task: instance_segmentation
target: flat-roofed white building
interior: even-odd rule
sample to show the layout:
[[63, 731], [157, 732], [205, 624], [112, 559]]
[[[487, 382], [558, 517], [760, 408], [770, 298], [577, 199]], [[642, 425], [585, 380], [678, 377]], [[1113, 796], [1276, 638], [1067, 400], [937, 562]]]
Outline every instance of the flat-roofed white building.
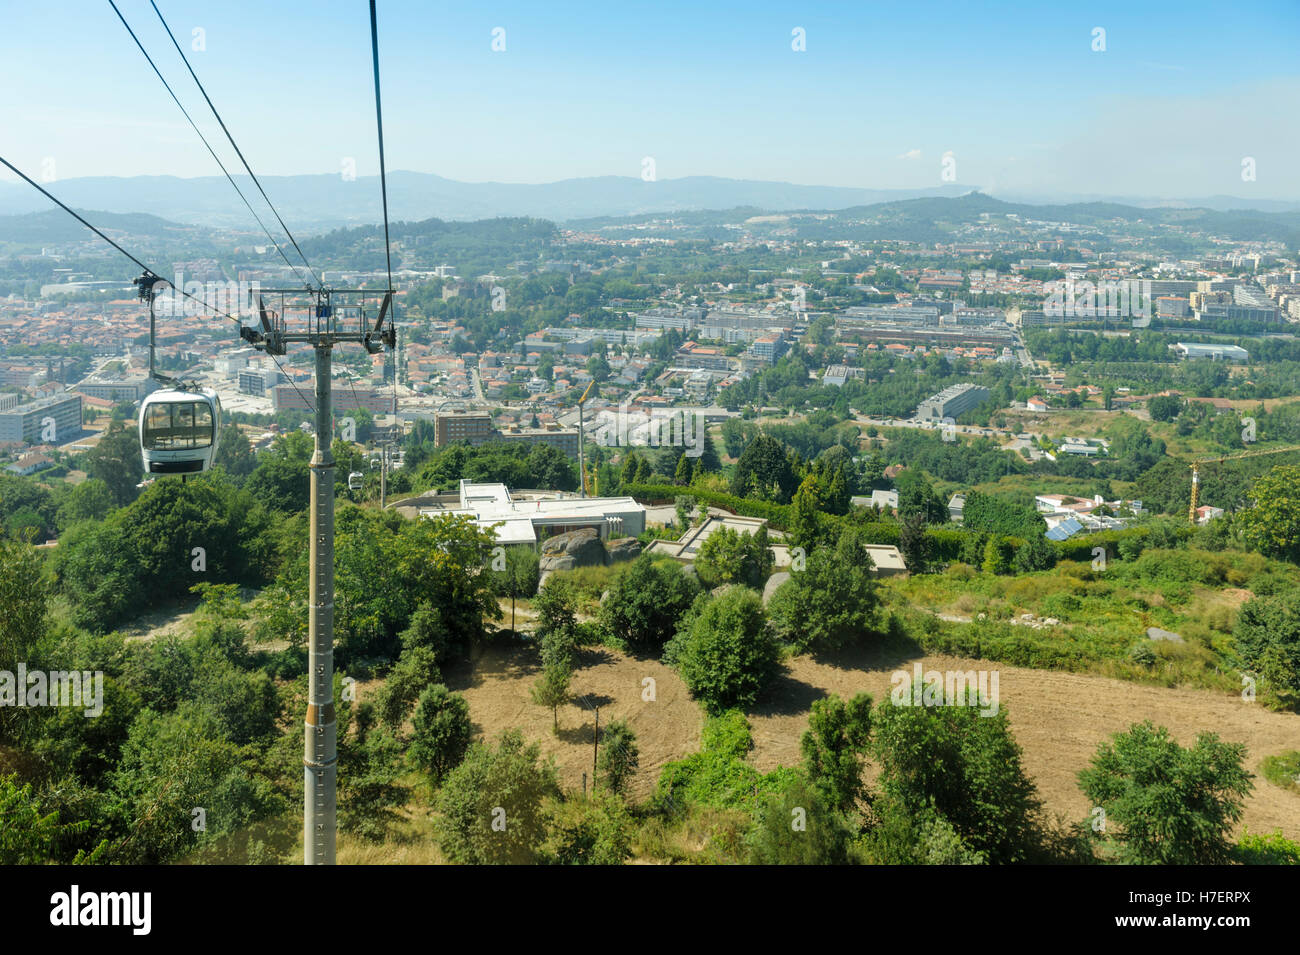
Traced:
[[645, 508], [631, 497], [608, 497], [582, 498], [574, 496], [548, 495], [516, 499], [503, 483], [475, 483], [461, 480], [458, 503], [448, 505], [421, 507], [418, 514], [423, 518], [431, 518], [445, 514], [464, 514], [470, 516], [478, 527], [485, 529], [495, 528], [497, 542], [504, 545], [521, 544], [537, 545], [542, 529], [550, 536], [583, 528], [595, 528], [602, 539], [625, 536], [638, 536], [645, 531]]

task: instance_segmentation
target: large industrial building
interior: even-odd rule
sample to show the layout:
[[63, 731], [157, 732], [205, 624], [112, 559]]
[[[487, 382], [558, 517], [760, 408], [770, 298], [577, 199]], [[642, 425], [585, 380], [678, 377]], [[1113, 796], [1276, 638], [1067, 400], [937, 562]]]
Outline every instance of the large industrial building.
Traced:
[[82, 425], [82, 398], [80, 394], [63, 394], [22, 404], [0, 414], [0, 442], [12, 442], [32, 444], [45, 443], [56, 443], [80, 433]]
[[477, 483], [461, 480], [457, 500], [452, 502], [431, 502], [417, 510], [421, 518], [431, 518], [446, 514], [462, 514], [470, 516], [478, 527], [485, 529], [494, 528], [497, 541], [502, 545], [536, 544], [541, 538], [584, 528], [595, 528], [602, 540], [614, 537], [638, 536], [645, 531], [646, 509], [631, 497], [606, 497], [584, 498], [551, 494], [515, 499], [503, 483]]
[[1179, 343], [1169, 346], [1172, 351], [1181, 358], [1186, 359], [1207, 358], [1245, 362], [1250, 358], [1247, 350], [1239, 346], [1202, 343]]
[[986, 387], [966, 383], [951, 386], [923, 401], [917, 409], [916, 417], [923, 420], [941, 420], [947, 418], [955, 419], [962, 414], [982, 404], [990, 398], [990, 392]]

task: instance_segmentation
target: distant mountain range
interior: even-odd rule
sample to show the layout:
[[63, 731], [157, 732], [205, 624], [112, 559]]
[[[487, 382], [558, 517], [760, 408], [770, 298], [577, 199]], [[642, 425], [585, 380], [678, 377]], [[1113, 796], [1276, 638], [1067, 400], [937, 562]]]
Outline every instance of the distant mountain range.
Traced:
[[[388, 176], [389, 206], [392, 221], [473, 220], [507, 216], [529, 216], [562, 223], [573, 220], [750, 207], [771, 212], [798, 210], [841, 210], [906, 199], [956, 197], [972, 192], [971, 186], [951, 185], [926, 189], [900, 190], [862, 189], [708, 177], [691, 177], [650, 182], [631, 177], [590, 177], [541, 184], [465, 183], [430, 174], [398, 171]], [[62, 180], [48, 188], [72, 207], [124, 214], [148, 213], [177, 223], [257, 231], [256, 224], [223, 177], [179, 178], [158, 175], [126, 178], [96, 177]], [[263, 186], [292, 230], [306, 234], [381, 221], [380, 187], [376, 176], [347, 181], [337, 174], [262, 177]], [[1300, 211], [1300, 202], [1211, 197], [1197, 201], [1080, 196], [1065, 201], [1116, 202], [1130, 206], [1279, 212]], [[50, 209], [50, 202], [24, 183], [0, 183], [0, 217]], [[1049, 198], [1006, 194], [998, 198], [1040, 204]], [[246, 176], [234, 177], [250, 200], [258, 194]], [[272, 217], [257, 203], [258, 213], [271, 225]]]

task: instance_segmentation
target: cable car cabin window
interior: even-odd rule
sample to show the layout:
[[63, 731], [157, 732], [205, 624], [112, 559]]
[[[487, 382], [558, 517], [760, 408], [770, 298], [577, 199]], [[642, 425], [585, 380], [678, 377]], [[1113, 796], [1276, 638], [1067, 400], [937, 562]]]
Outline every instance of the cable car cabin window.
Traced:
[[204, 402], [168, 402], [150, 406], [146, 413], [144, 441], [146, 450], [161, 451], [198, 449], [211, 446], [213, 439], [213, 420], [210, 406]]

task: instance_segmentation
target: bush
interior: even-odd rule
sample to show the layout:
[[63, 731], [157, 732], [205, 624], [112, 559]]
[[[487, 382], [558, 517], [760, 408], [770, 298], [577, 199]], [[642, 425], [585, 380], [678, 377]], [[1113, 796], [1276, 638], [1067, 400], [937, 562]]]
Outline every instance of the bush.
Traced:
[[702, 733], [701, 750], [681, 760], [666, 763], [657, 782], [655, 800], [657, 807], [671, 814], [682, 812], [692, 806], [705, 806], [718, 809], [751, 808], [758, 795], [780, 791], [784, 781], [792, 776], [794, 771], [783, 768], [763, 776], [745, 760], [753, 745], [751, 731], [742, 712], [733, 710], [706, 720]]
[[1115, 848], [1116, 861], [1125, 864], [1221, 864], [1229, 860], [1228, 834], [1241, 815], [1245, 795], [1253, 788], [1248, 774], [1241, 766], [1246, 746], [1221, 742], [1215, 733], [1202, 733], [1193, 747], [1184, 749], [1170, 737], [1168, 730], [1146, 721], [1100, 745], [1090, 767], [1078, 773], [1080, 786], [1090, 801], [1106, 811], [1108, 821], [1119, 825], [1118, 831], [1108, 826], [1108, 836]]
[[427, 688], [420, 694], [413, 719], [413, 732], [408, 754], [413, 764], [430, 775], [435, 784], [440, 784], [463, 759], [471, 741], [472, 731], [468, 704], [463, 696], [449, 691], [445, 685], [437, 684]]
[[1291, 692], [1300, 692], [1300, 587], [1275, 596], [1257, 597], [1242, 605], [1234, 632], [1236, 648], [1247, 668], [1254, 670], [1272, 685]]
[[548, 830], [543, 806], [544, 800], [560, 795], [554, 762], [541, 762], [538, 743], [526, 744], [517, 729], [502, 733], [495, 748], [482, 743], [472, 744], [464, 760], [448, 776], [437, 797], [436, 808], [440, 814], [436, 822], [439, 845], [447, 859], [461, 864], [524, 864], [537, 861]]
[[625, 644], [634, 651], [657, 653], [672, 636], [677, 622], [688, 611], [701, 589], [694, 576], [685, 572], [676, 562], [656, 562], [648, 555], [643, 554], [630, 564], [613, 585], [601, 606], [600, 624], [614, 640]]
[[549, 834], [542, 851], [543, 858], [556, 865], [622, 865], [631, 855], [631, 833], [634, 822], [621, 799], [613, 795], [594, 794], [590, 799], [568, 799], [554, 804], [549, 817]]
[[1280, 830], [1268, 835], [1253, 834], [1244, 830], [1241, 838], [1233, 853], [1234, 861], [1248, 865], [1300, 865], [1300, 843], [1286, 839]]
[[880, 787], [910, 817], [919, 818], [932, 810], [944, 819], [960, 838], [962, 844], [996, 864], [1029, 861], [1040, 847], [1037, 825], [1041, 807], [1034, 786], [1021, 766], [1021, 751], [1010, 731], [1005, 707], [987, 716], [969, 698], [964, 705], [922, 706], [894, 703], [874, 709], [871, 750], [881, 768]]
[[816, 788], [802, 778], [795, 776], [778, 790], [760, 801], [751, 826], [745, 837], [748, 863], [762, 865], [810, 865], [843, 864], [848, 861], [849, 825], [841, 814], [827, 806]]
[[681, 644], [673, 655], [684, 682], [709, 713], [716, 714], [732, 707], [751, 707], [779, 669], [780, 647], [766, 624], [761, 600], [757, 594], [745, 588], [733, 587], [713, 597], [701, 595], [689, 616], [688, 629], [673, 639]]

